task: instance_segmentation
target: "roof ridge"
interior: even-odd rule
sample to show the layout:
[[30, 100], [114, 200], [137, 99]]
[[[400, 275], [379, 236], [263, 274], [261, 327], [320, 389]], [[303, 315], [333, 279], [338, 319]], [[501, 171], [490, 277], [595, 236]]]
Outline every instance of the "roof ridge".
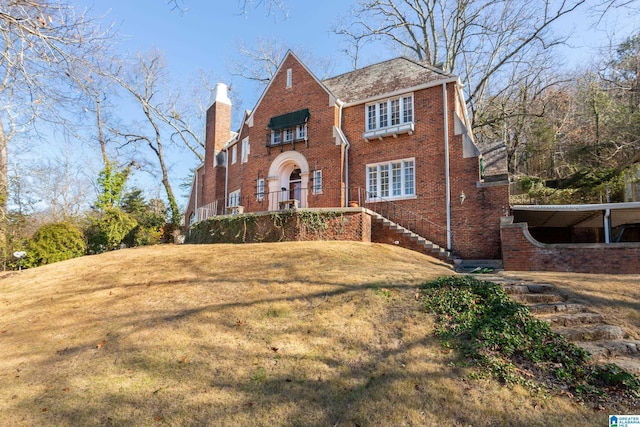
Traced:
[[445, 72], [445, 71], [432, 65], [428, 64], [425, 62], [416, 60], [403, 55], [391, 58], [378, 62], [367, 65], [366, 66], [349, 71], [330, 77], [321, 80], [322, 83], [331, 80], [348, 75], [353, 73], [360, 72], [367, 69], [372, 67], [381, 65], [390, 62], [400, 60], [405, 60], [419, 66], [442, 75], [449, 76], [453, 76], [453, 74]]

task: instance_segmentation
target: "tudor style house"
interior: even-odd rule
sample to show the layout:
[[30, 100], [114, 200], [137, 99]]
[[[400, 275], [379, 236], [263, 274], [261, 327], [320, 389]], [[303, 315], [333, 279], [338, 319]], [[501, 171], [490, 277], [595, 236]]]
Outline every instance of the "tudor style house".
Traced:
[[508, 182], [491, 180], [483, 172], [484, 159], [474, 141], [460, 83], [457, 77], [441, 70], [403, 57], [390, 60], [321, 81], [292, 53], [288, 52], [252, 111], [247, 111], [237, 132], [231, 131], [231, 105], [225, 84], [217, 84], [212, 105], [207, 112], [205, 160], [196, 172], [185, 218], [189, 225], [215, 215], [261, 212], [293, 208], [340, 208], [356, 205], [385, 216], [394, 211], [396, 223], [427, 222], [430, 229], [443, 231], [427, 238], [464, 259], [495, 259], [500, 257], [500, 219], [508, 208]]

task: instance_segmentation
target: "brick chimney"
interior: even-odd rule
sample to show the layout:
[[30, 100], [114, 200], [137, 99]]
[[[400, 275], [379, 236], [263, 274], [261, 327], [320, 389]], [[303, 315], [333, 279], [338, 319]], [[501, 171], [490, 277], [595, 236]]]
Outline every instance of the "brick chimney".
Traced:
[[227, 86], [222, 83], [218, 83], [215, 88], [212, 95], [213, 101], [206, 114], [205, 153], [201, 205], [209, 204], [217, 200], [224, 200], [224, 164], [216, 165], [216, 155], [221, 151], [223, 147], [231, 138], [231, 102], [227, 94], [228, 90]]
[[205, 158], [205, 170], [215, 165], [215, 154], [221, 151], [224, 145], [231, 137], [231, 102], [227, 95], [228, 87], [223, 83], [217, 83], [213, 93], [213, 102], [207, 111], [206, 116]]

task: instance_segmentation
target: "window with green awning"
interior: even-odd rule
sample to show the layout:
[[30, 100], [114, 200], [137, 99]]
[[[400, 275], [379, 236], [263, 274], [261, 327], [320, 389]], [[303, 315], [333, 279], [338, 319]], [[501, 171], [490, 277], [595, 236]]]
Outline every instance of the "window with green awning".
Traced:
[[268, 128], [272, 130], [279, 130], [294, 127], [306, 123], [310, 116], [309, 109], [304, 109], [274, 117], [269, 120]]

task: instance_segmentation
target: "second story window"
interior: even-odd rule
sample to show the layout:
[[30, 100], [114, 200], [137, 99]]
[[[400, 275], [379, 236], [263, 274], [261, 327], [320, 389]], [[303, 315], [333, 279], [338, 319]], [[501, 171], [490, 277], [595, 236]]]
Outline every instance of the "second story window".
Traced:
[[307, 128], [306, 124], [302, 125], [297, 126], [296, 131], [297, 134], [296, 139], [300, 140], [305, 139], [306, 139], [307, 135]]
[[285, 143], [292, 143], [295, 141], [306, 140], [307, 134], [307, 124], [310, 114], [308, 109], [304, 109], [272, 117], [269, 121], [268, 128], [271, 132], [270, 137], [267, 134], [267, 145], [271, 146], [278, 145]]
[[366, 105], [365, 112], [366, 127], [364, 135], [365, 138], [373, 137], [380, 137], [389, 134], [394, 134], [412, 132], [414, 119], [413, 108], [413, 94], [403, 96], [389, 99]]
[[231, 163], [234, 164], [237, 162], [237, 145], [234, 145], [232, 148], [232, 154]]
[[290, 142], [294, 140], [294, 129], [292, 128], [288, 128], [284, 130], [284, 142]]
[[276, 130], [271, 132], [271, 145], [280, 145], [282, 142], [282, 133], [280, 130]]

